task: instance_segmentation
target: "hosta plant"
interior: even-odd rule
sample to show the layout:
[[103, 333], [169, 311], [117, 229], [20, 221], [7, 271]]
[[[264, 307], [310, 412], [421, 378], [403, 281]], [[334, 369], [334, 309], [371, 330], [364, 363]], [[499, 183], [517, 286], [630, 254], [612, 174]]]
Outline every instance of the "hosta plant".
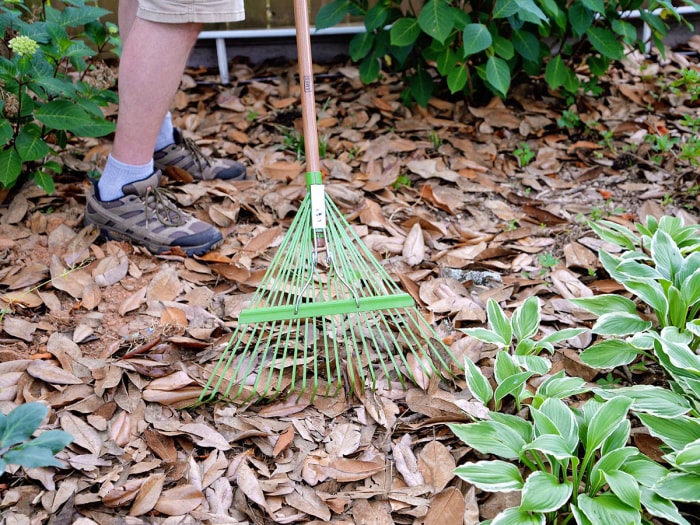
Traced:
[[33, 439], [32, 436], [46, 416], [48, 409], [44, 404], [37, 402], [33, 402], [19, 405], [6, 415], [0, 413], [0, 473], [4, 471], [9, 464], [20, 465], [29, 468], [62, 465], [54, 456], [74, 440], [69, 433], [59, 430], [46, 430]]
[[518, 366], [522, 368], [521, 372], [525, 374], [529, 372], [533, 373], [544, 374], [549, 370], [550, 365], [549, 361], [538, 355], [544, 350], [553, 353], [556, 344], [574, 338], [586, 330], [582, 328], [568, 328], [543, 335], [541, 328], [541, 304], [538, 297], [532, 296], [527, 299], [513, 311], [509, 318], [498, 303], [492, 299], [487, 300], [487, 314], [488, 328], [471, 328], [460, 331], [483, 342], [495, 345], [501, 349], [508, 350], [512, 361]]
[[320, 9], [315, 22], [318, 29], [330, 27], [343, 21], [347, 15], [363, 16], [366, 31], [355, 36], [350, 45], [351, 59], [358, 61], [362, 80], [368, 82], [376, 80], [384, 67], [408, 73], [407, 96], [423, 105], [428, 103], [436, 83], [433, 76], [442, 78], [451, 93], [475, 94], [484, 86], [495, 94], [504, 97], [508, 94], [513, 77], [523, 71], [531, 75], [543, 75], [551, 90], [563, 88], [567, 93], [576, 93], [582, 82], [575, 72], [584, 62], [591, 76], [587, 89], [598, 90], [596, 78], [603, 75], [612, 61], [623, 59], [627, 45], [643, 49], [645, 45], [626, 13], [635, 9], [650, 29], [653, 43], [663, 52], [662, 38], [666, 35], [669, 21], [682, 21], [675, 6], [693, 3], [689, 1], [673, 2], [666, 0], [627, 0], [606, 2], [598, 0], [418, 0], [411, 2], [396, 0], [333, 0]]
[[0, 57], [0, 190], [13, 187], [22, 175], [32, 176], [39, 185], [49, 192], [53, 191], [53, 175], [62, 171], [62, 165], [53, 158], [67, 143], [70, 136], [95, 137], [109, 134], [115, 127], [104, 115], [100, 107], [116, 100], [111, 72], [97, 57], [107, 50], [118, 50], [119, 38], [115, 26], [98, 21], [109, 11], [81, 0], [66, 0], [58, 7], [47, 1], [7, 0], [0, 5]]
[[[682, 477], [683, 471], [658, 464], [629, 443], [631, 427], [628, 412], [634, 401], [624, 396], [617, 396], [605, 401], [593, 398], [576, 407], [569, 404], [561, 396], [553, 397], [547, 392], [554, 392], [570, 378], [561, 375], [544, 381], [537, 390], [524, 418], [492, 411], [489, 419], [472, 423], [449, 425], [456, 436], [478, 452], [498, 458], [465, 463], [455, 469], [458, 476], [482, 490], [490, 492], [521, 492], [520, 505], [503, 510], [493, 519], [481, 523], [493, 525], [534, 525], [576, 523], [580, 525], [623, 525], [649, 523], [652, 516], [660, 517], [677, 524], [689, 525], [673, 501], [700, 501], [700, 491], [690, 493], [696, 486], [693, 481]], [[667, 487], [676, 482], [682, 489], [676, 495]], [[695, 448], [683, 450], [686, 455], [694, 457]]]
[[581, 359], [589, 365], [598, 368], [612, 368], [630, 363], [641, 355], [660, 363], [674, 381], [673, 387], [700, 402], [700, 356], [696, 355], [700, 344], [700, 322], [697, 318], [700, 310], [700, 239], [698, 225], [684, 225], [680, 219], [666, 216], [659, 221], [651, 217], [643, 224], [637, 224], [638, 234], [618, 224], [606, 220], [591, 224], [594, 230], [603, 240], [618, 245], [622, 250], [618, 256], [603, 250], [599, 250], [600, 261], [610, 276], [624, 287], [637, 301], [618, 294], [605, 294], [593, 297], [570, 299], [573, 303], [597, 315], [597, 319], [591, 331], [602, 339], [581, 353]]

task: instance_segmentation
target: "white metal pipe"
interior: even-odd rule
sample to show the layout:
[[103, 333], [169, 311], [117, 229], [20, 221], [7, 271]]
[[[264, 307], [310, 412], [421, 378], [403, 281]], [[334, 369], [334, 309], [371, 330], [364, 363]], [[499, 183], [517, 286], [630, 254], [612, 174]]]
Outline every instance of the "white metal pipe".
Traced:
[[[290, 38], [296, 35], [295, 27], [287, 28], [251, 29], [218, 30], [201, 31], [197, 39], [216, 39], [217, 60], [221, 82], [226, 85], [229, 81], [228, 57], [225, 43], [226, 39]], [[365, 31], [364, 25], [344, 25], [318, 30], [311, 26], [311, 36], [358, 34]], [[700, 14], [697, 8], [692, 6], [682, 6], [674, 8], [676, 12], [681, 15]], [[632, 10], [621, 13], [622, 18], [633, 19], [640, 19], [642, 11], [638, 10]], [[651, 28], [644, 22], [642, 29], [642, 40], [648, 42], [651, 37]], [[657, 15], [663, 12], [663, 9], [655, 9], [652, 14]], [[647, 42], [647, 53], [650, 49], [650, 44]]]

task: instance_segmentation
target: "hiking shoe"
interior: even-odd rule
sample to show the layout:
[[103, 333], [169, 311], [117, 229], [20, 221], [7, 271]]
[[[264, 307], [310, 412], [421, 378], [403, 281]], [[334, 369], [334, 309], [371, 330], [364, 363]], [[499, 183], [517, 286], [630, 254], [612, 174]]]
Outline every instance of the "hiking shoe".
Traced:
[[156, 254], [179, 248], [189, 256], [203, 254], [221, 243], [223, 238], [218, 229], [178, 209], [168, 196], [167, 190], [158, 187], [161, 174], [158, 170], [146, 178], [123, 186], [124, 197], [109, 201], [101, 201], [97, 184], [93, 181], [93, 190], [86, 195], [87, 200], [84, 221], [86, 225], [92, 224], [99, 228], [104, 237], [114, 240], [123, 240], [144, 246]]
[[220, 179], [225, 180], [246, 180], [246, 168], [243, 163], [225, 159], [214, 159], [204, 154], [192, 139], [184, 137], [179, 129], [174, 128], [174, 143], [154, 153], [153, 159], [155, 168], [167, 173], [169, 168], [176, 168], [176, 170], [183, 170], [191, 175], [193, 179], [202, 180]]

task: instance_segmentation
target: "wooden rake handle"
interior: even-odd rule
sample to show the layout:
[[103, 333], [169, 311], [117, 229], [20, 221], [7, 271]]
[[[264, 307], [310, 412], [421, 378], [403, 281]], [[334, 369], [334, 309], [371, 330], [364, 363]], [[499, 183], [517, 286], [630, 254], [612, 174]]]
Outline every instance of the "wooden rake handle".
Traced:
[[294, 8], [299, 71], [299, 77], [301, 92], [302, 114], [307, 172], [320, 173], [320, 163], [318, 137], [316, 123], [316, 115], [310, 37], [309, 18], [307, 0], [294, 0]]

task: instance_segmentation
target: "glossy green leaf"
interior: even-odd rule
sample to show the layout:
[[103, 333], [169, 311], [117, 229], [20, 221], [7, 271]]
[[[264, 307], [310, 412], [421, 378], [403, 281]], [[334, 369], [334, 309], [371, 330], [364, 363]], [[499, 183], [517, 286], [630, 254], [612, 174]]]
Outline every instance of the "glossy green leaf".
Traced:
[[315, 25], [316, 29], [324, 29], [332, 27], [342, 22], [345, 17], [348, 13], [351, 4], [350, 0], [334, 0], [320, 8], [315, 19]]
[[480, 421], [475, 423], [463, 424], [453, 424], [449, 426], [455, 436], [471, 447], [484, 454], [491, 454], [508, 459], [513, 459], [518, 458], [526, 442], [519, 433], [505, 425], [501, 423], [493, 421]]
[[408, 78], [408, 84], [412, 96], [419, 105], [426, 107], [432, 95], [434, 86], [432, 78], [428, 72], [422, 70]]
[[524, 447], [524, 450], [536, 450], [548, 456], [553, 456], [556, 460], [561, 461], [571, 458], [576, 457], [562, 436], [554, 434], [546, 434], [538, 437]]
[[622, 502], [635, 509], [641, 510], [641, 493], [639, 485], [633, 476], [620, 470], [614, 470], [607, 472], [603, 471], [603, 475], [611, 490]]
[[616, 339], [605, 340], [590, 347], [580, 354], [581, 360], [590, 367], [602, 369], [613, 368], [631, 363], [639, 355], [640, 350], [625, 341]]
[[515, 15], [519, 10], [519, 6], [517, 0], [496, 0], [492, 13], [492, 19], [506, 18]]
[[689, 305], [693, 305], [700, 301], [700, 267], [699, 267], [684, 280], [681, 286], [681, 292], [684, 302]]
[[3, 455], [3, 460], [8, 464], [22, 465], [27, 468], [34, 468], [50, 466], [62, 466], [61, 462], [55, 458], [53, 453], [48, 448], [28, 446], [23, 448], [12, 449]]
[[472, 328], [470, 329], [461, 329], [462, 332], [483, 342], [494, 344], [502, 348], [508, 345], [504, 339], [497, 333], [491, 330], [483, 328]]
[[463, 56], [467, 57], [480, 52], [486, 49], [492, 45], [493, 41], [491, 34], [488, 29], [484, 24], [473, 23], [466, 26], [465, 27], [462, 33], [463, 39]]
[[556, 55], [548, 61], [545, 71], [545, 79], [548, 85], [552, 89], [557, 89], [563, 87], [572, 92], [575, 84], [577, 85], [578, 81], [574, 73], [566, 65], [560, 55]]
[[573, 487], [571, 482], [560, 483], [558, 478], [548, 473], [540, 471], [535, 471], [525, 481], [522, 492], [522, 498], [520, 508], [522, 511], [544, 513], [553, 512], [559, 509], [567, 503], [571, 496]]
[[494, 398], [497, 407], [503, 399], [508, 395], [513, 395], [518, 401], [522, 400], [521, 393], [527, 380], [533, 375], [533, 372], [526, 371], [528, 372], [521, 372], [510, 376], [498, 384], [498, 385], [494, 393]]
[[454, 20], [452, 14], [451, 8], [446, 0], [429, 0], [421, 9], [418, 18], [419, 25], [423, 31], [439, 42], [444, 43], [454, 27]]
[[605, 57], [615, 60], [621, 60], [624, 55], [624, 47], [618, 40], [615, 33], [605, 28], [592, 26], [585, 32], [593, 48]]
[[514, 32], [513, 37], [514, 50], [526, 60], [533, 62], [537, 62], [540, 58], [540, 41], [535, 35], [530, 32], [523, 30]]
[[459, 64], [452, 68], [449, 72], [447, 76], [447, 81], [449, 90], [452, 94], [456, 93], [464, 89], [467, 84], [468, 76], [467, 69], [465, 65]]
[[574, 2], [568, 11], [568, 18], [573, 34], [577, 37], [581, 37], [591, 26], [594, 20], [594, 13], [580, 2]]
[[546, 521], [545, 515], [540, 513], [531, 513], [523, 511], [518, 508], [509, 508], [499, 513], [489, 524], [486, 522], [481, 522], [479, 525], [545, 525]]
[[520, 355], [516, 354], [511, 357], [516, 362], [526, 371], [532, 372], [538, 375], [545, 375], [550, 370], [552, 365], [549, 360], [539, 356], [533, 355]]
[[675, 464], [683, 471], [700, 475], [700, 439], [690, 443], [676, 454], [675, 459]]
[[547, 378], [537, 389], [536, 394], [544, 399], [549, 398], [564, 398], [583, 393], [589, 390], [584, 379], [577, 377], [566, 377], [562, 371]]
[[35, 115], [38, 120], [44, 124], [56, 130], [65, 130], [80, 136], [89, 137], [101, 137], [114, 131], [114, 124], [104, 119], [99, 119], [92, 116], [76, 105], [66, 100], [55, 100], [45, 104], [35, 111]]
[[653, 235], [650, 248], [652, 257], [656, 265], [656, 269], [669, 281], [674, 282], [674, 277], [680, 272], [684, 259], [678, 247], [670, 236], [661, 229]]
[[608, 436], [613, 433], [619, 424], [626, 419], [628, 410], [631, 405], [631, 401], [623, 397], [619, 397], [608, 401], [599, 408], [590, 422], [588, 426], [586, 438], [586, 453], [588, 454], [600, 447]]
[[628, 298], [618, 294], [604, 294], [599, 296], [576, 298], [569, 299], [569, 302], [590, 312], [599, 316], [609, 313], [617, 312], [633, 314], [637, 313], [636, 303]]
[[644, 508], [653, 516], [665, 519], [672, 523], [680, 525], [691, 525], [681, 514], [676, 506], [669, 500], [660, 496], [650, 489], [642, 486], [641, 493], [641, 501]]
[[632, 401], [630, 409], [636, 412], [642, 412], [662, 417], [668, 417], [672, 418], [686, 414], [690, 411], [690, 406], [686, 398], [666, 388], [652, 385], [632, 385], [634, 386], [624, 387], [613, 389], [594, 389], [595, 394], [605, 399], [611, 399], [614, 397], [622, 396], [626, 397]]
[[36, 184], [44, 190], [48, 195], [52, 195], [55, 190], [55, 183], [53, 177], [45, 170], [38, 170], [33, 174], [33, 178]]
[[493, 390], [487, 378], [482, 373], [478, 367], [467, 357], [465, 360], [465, 374], [468, 388], [477, 399], [486, 405], [489, 403], [493, 396]]
[[482, 461], [472, 463], [467, 463], [456, 468], [454, 472], [461, 478], [477, 487], [477, 488], [491, 492], [507, 492], [521, 490], [524, 484], [522, 477], [518, 468], [514, 464], [498, 460]]
[[509, 346], [512, 338], [512, 329], [511, 322], [496, 301], [489, 299], [486, 306], [488, 323], [489, 323], [491, 330], [498, 334], [503, 341]]
[[628, 473], [634, 477], [643, 487], [652, 487], [660, 479], [668, 473], [668, 469], [662, 466], [640, 453], [635, 449], [635, 455], [625, 458], [623, 462], [619, 464], [615, 467]]
[[[594, 465], [589, 476], [588, 481], [590, 488], [589, 493], [593, 494], [597, 493], [602, 489], [606, 482], [604, 473], [618, 470], [622, 470], [636, 478], [633, 471], [631, 472], [624, 469], [630, 460], [638, 457], [642, 457], [650, 462], [646, 456], [642, 456], [636, 447], [624, 447], [612, 450], [602, 456]], [[646, 467], [646, 463], [640, 464], [640, 468]], [[660, 472], [665, 476], [665, 469]]]
[[671, 472], [659, 481], [653, 488], [659, 495], [670, 500], [691, 503], [700, 503], [700, 475], [687, 473], [675, 472]]
[[493, 56], [487, 60], [486, 67], [486, 79], [495, 90], [501, 95], [505, 97], [509, 90], [511, 81], [511, 73], [507, 63], [503, 59]]
[[628, 250], [634, 251], [639, 241], [637, 236], [627, 228], [611, 221], [605, 220], [587, 223], [599, 238]]
[[641, 515], [638, 510], [625, 504], [616, 496], [612, 494], [604, 494], [593, 498], [583, 494], [578, 497], [578, 507], [583, 514], [594, 524], [599, 525], [641, 525]]
[[32, 402], [19, 405], [6, 415], [0, 413], [0, 448], [10, 447], [29, 439], [34, 431], [40, 426], [48, 411], [47, 406], [39, 402]]
[[413, 45], [416, 41], [420, 34], [420, 27], [416, 18], [409, 17], [405, 17], [396, 21], [392, 26], [390, 32], [391, 44], [400, 47], [409, 45]]
[[35, 161], [41, 159], [49, 154], [51, 150], [48, 145], [41, 136], [41, 129], [37, 126], [33, 124], [28, 124], [23, 127], [16, 139], [15, 146], [23, 162]]
[[0, 188], [7, 188], [13, 186], [20, 174], [22, 169], [21, 157], [15, 148], [11, 146], [0, 151]]
[[511, 321], [513, 333], [518, 340], [534, 337], [538, 332], [541, 318], [540, 313], [540, 302], [538, 296], [531, 296], [524, 301], [513, 313]]
[[581, 3], [589, 9], [600, 14], [605, 14], [605, 5], [604, 0], [581, 0]]
[[632, 314], [625, 312], [612, 312], [601, 315], [598, 319], [591, 330], [594, 334], [602, 335], [623, 336], [645, 331], [652, 327], [652, 323], [639, 317], [638, 313]]
[[515, 53], [513, 43], [507, 38], [498, 35], [493, 36], [493, 48], [496, 55], [507, 61], [511, 60]]
[[688, 444], [700, 439], [700, 422], [696, 418], [692, 418], [685, 416], [670, 418], [665, 418], [639, 412], [638, 416], [643, 425], [650, 431], [651, 435], [657, 437], [672, 448], [677, 451], [684, 449]]
[[370, 54], [375, 41], [375, 34], [370, 32], [363, 32], [355, 35], [350, 42], [348, 48], [351, 58], [355, 61], [359, 61]]

